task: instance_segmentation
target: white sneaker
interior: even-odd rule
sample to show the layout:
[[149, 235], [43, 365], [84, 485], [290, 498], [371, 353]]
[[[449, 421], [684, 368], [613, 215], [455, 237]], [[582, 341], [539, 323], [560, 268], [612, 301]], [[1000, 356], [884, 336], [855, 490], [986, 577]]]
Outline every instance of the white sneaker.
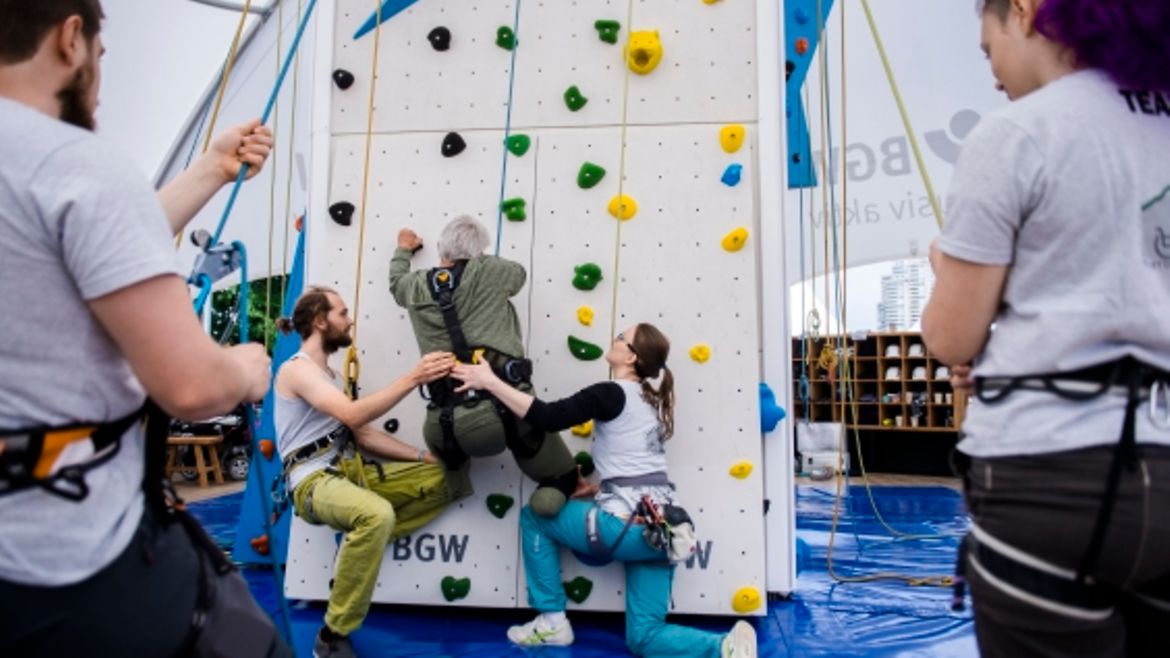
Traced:
[[722, 658], [757, 658], [758, 654], [757, 639], [755, 629], [745, 621], [741, 620], [736, 622], [732, 629], [724, 638], [722, 645]]
[[507, 637], [512, 643], [522, 646], [567, 646], [573, 643], [574, 635], [570, 624], [566, 618], [563, 624], [555, 628], [549, 627], [540, 615], [529, 623], [510, 627], [507, 632]]

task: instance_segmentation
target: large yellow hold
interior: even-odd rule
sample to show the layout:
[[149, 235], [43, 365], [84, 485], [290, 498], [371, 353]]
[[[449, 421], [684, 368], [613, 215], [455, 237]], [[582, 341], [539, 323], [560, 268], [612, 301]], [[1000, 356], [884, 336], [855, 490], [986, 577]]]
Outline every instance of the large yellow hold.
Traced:
[[593, 420], [589, 420], [584, 423], [572, 427], [571, 430], [572, 434], [581, 437], [587, 437], [591, 435], [593, 431]]
[[759, 608], [762, 603], [762, 598], [758, 589], [749, 586], [741, 588], [734, 593], [732, 601], [732, 609], [739, 613], [749, 613]]
[[745, 139], [745, 129], [743, 125], [737, 124], [724, 125], [720, 132], [720, 141], [722, 149], [727, 153], [734, 153], [740, 149]]
[[630, 70], [641, 75], [645, 75], [653, 71], [659, 64], [663, 56], [663, 47], [657, 30], [643, 30], [631, 32], [626, 52], [627, 63]]
[[725, 235], [722, 239], [721, 244], [722, 248], [729, 252], [736, 252], [743, 248], [747, 241], [749, 236], [748, 230], [744, 227], [738, 227]]
[[637, 213], [638, 207], [636, 201], [628, 195], [622, 194], [613, 197], [608, 205], [608, 212], [614, 217], [623, 221], [629, 220]]

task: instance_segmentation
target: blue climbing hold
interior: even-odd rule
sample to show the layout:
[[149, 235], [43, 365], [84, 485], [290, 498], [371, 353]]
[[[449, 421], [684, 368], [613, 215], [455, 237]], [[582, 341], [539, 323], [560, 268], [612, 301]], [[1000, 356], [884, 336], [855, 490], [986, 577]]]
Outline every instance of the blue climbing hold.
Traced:
[[734, 187], [741, 181], [742, 169], [742, 165], [738, 164], [729, 164], [725, 170], [720, 180], [726, 185], [730, 187]]
[[384, 0], [380, 10], [374, 12], [367, 20], [357, 31], [354, 35], [354, 40], [360, 39], [361, 37], [379, 27], [379, 15], [382, 23], [386, 22], [396, 15], [417, 2], [417, 0]]
[[775, 394], [766, 383], [761, 382], [759, 385], [759, 392], [761, 423], [761, 431], [765, 433], [772, 431], [782, 419], [786, 417], [786, 410], [777, 404]]
[[809, 14], [802, 8], [797, 8], [794, 13], [794, 17], [797, 23], [801, 25], [805, 25], [809, 22], [810, 18]]

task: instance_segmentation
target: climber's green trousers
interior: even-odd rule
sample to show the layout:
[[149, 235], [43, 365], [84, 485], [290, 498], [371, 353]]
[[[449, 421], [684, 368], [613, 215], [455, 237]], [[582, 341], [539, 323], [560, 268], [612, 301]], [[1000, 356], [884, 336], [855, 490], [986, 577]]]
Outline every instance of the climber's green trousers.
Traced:
[[[294, 508], [298, 516], [313, 524], [324, 524], [345, 534], [337, 558], [333, 584], [324, 623], [337, 634], [348, 635], [360, 626], [368, 611], [387, 544], [411, 533], [435, 518], [450, 500], [442, 466], [419, 463], [388, 462], [381, 465], [382, 477], [374, 464], [366, 463], [364, 469], [368, 490], [343, 476], [320, 471], [311, 475], [298, 485], [293, 494]], [[357, 464], [352, 460], [344, 460], [340, 466], [350, 479], [358, 480]]]

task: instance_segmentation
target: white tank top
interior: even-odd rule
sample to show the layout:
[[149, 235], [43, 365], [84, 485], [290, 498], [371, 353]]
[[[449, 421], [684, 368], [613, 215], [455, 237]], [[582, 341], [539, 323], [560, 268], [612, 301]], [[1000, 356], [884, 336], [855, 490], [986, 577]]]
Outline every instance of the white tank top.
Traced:
[[[278, 439], [278, 449], [282, 459], [304, 446], [330, 433], [342, 425], [340, 421], [318, 410], [300, 398], [289, 398], [281, 395], [278, 391], [274, 391], [274, 424]], [[336, 455], [337, 449], [336, 444], [333, 449], [305, 462], [298, 464], [288, 476], [289, 480], [288, 486], [290, 492], [309, 475], [326, 467]], [[335, 378], [325, 371], [321, 371], [321, 376], [333, 385], [337, 385]], [[300, 357], [312, 361], [304, 352], [298, 352], [288, 359], [288, 363]]]

